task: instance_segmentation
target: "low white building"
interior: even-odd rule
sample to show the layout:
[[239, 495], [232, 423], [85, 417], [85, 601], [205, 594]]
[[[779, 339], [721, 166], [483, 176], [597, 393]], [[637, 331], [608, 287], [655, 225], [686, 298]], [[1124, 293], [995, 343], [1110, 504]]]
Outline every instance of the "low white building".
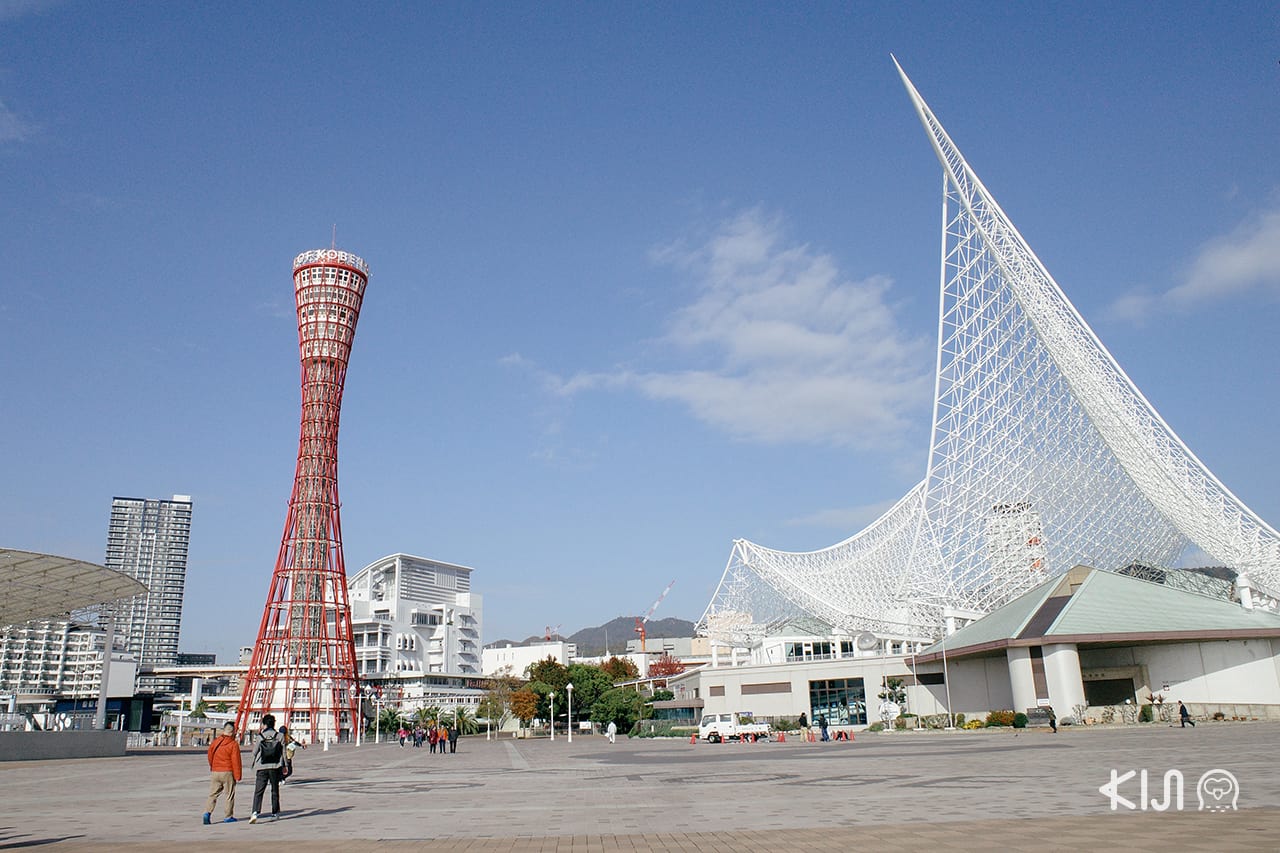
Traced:
[[434, 675], [479, 676], [481, 669], [482, 596], [471, 591], [472, 568], [399, 553], [373, 561], [348, 580], [357, 666], [361, 680], [368, 682], [388, 681], [409, 682]]
[[988, 616], [962, 628], [917, 656], [922, 682], [930, 671], [938, 683], [920, 685], [918, 701], [941, 709], [947, 701], [944, 681], [940, 678], [944, 665], [951, 681], [950, 702], [954, 710], [968, 713], [1007, 708], [1020, 712], [1050, 704], [1059, 717], [1101, 718], [1107, 708], [1128, 706], [1134, 710], [1158, 697], [1174, 707], [1180, 700], [1197, 716], [1280, 718], [1280, 615], [1254, 606], [1247, 596], [1235, 601], [1079, 565], [1067, 573], [1043, 583]]
[[523, 677], [526, 669], [533, 664], [550, 658], [562, 665], [567, 665], [576, 658], [576, 644], [559, 641], [545, 641], [522, 645], [508, 643], [487, 647], [482, 650], [482, 671], [484, 675], [494, 675], [508, 673], [516, 677]]
[[1043, 583], [1012, 602], [922, 650], [915, 643], [895, 641], [867, 651], [847, 647], [841, 638], [770, 637], [726, 666], [708, 665], [669, 679], [677, 700], [701, 700], [704, 713], [750, 712], [764, 718], [826, 717], [832, 725], [859, 726], [875, 722], [886, 679], [901, 679], [907, 687], [906, 711], [923, 715], [964, 713], [969, 720], [995, 710], [1025, 711], [1051, 704], [1059, 718], [1107, 719], [1107, 709], [1126, 708], [1136, 717], [1139, 707], [1159, 698], [1172, 707], [1182, 700], [1194, 715], [1280, 719], [1280, 615], [1240, 602], [1082, 566]]

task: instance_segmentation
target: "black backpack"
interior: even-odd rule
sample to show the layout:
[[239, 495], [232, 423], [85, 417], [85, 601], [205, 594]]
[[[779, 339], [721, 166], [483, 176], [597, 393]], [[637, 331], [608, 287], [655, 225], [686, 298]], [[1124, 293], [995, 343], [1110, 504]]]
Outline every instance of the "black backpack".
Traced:
[[266, 764], [275, 764], [280, 762], [283, 750], [282, 742], [279, 736], [271, 739], [264, 738], [260, 741], [259, 752], [261, 763]]

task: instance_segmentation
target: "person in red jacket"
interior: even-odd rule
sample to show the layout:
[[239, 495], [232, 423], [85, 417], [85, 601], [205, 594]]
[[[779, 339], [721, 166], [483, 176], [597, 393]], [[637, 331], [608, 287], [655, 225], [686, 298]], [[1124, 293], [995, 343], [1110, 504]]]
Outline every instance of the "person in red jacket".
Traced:
[[228, 823], [236, 822], [234, 815], [235, 793], [236, 783], [240, 781], [242, 776], [242, 767], [240, 747], [235, 737], [235, 728], [233, 722], [226, 722], [221, 733], [208, 747], [207, 756], [211, 774], [211, 783], [209, 797], [202, 818], [202, 824], [211, 824], [211, 815], [215, 808], [220, 794], [226, 791], [225, 819], [221, 822]]

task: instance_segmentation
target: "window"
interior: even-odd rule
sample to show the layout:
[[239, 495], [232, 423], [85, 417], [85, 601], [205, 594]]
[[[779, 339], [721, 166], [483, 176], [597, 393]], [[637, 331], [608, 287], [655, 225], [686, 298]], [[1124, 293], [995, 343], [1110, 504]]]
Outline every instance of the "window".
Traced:
[[824, 715], [830, 725], [860, 725], [866, 723], [865, 691], [862, 677], [845, 679], [818, 680], [809, 682], [810, 719], [815, 720]]

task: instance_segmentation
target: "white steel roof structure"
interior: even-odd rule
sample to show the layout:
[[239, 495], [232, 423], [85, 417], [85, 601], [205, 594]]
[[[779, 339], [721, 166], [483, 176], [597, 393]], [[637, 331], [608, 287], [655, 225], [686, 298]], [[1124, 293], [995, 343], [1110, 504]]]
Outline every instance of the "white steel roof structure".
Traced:
[[146, 586], [128, 575], [102, 566], [65, 557], [0, 548], [0, 628], [33, 620], [65, 618], [70, 612], [148, 592]]
[[945, 614], [972, 618], [1000, 606], [1047, 579], [1082, 563], [1113, 571], [1135, 562], [1169, 566], [1195, 546], [1262, 588], [1280, 589], [1280, 535], [1226, 488], [1180, 440], [1115, 361], [978, 178], [899, 65], [898, 70], [943, 168], [943, 245], [936, 384], [931, 445], [925, 478], [875, 523], [843, 542], [819, 551], [791, 554], [737, 539], [718, 588], [699, 623], [699, 632], [734, 645], [748, 644], [791, 616], [809, 613], [841, 631], [914, 638], [937, 636]]

